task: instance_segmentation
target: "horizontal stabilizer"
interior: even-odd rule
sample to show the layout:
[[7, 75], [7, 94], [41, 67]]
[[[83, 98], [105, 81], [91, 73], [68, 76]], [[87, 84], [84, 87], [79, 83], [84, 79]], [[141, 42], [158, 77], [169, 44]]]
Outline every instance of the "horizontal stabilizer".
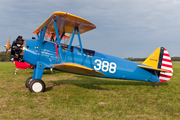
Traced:
[[88, 68], [88, 67], [73, 63], [62, 63], [64, 64], [60, 64], [50, 65], [53, 67], [58, 70], [67, 72], [79, 74], [86, 75], [106, 75], [98, 71], [92, 70], [94, 69]]
[[162, 72], [167, 72], [172, 73], [172, 71], [164, 70], [165, 69], [160, 69], [153, 67], [145, 66], [141, 65], [137, 65], [137, 66], [142, 68], [154, 70]]

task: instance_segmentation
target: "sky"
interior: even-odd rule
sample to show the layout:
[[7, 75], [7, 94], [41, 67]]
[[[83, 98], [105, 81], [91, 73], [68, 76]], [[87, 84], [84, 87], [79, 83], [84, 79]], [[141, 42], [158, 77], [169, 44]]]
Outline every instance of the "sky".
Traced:
[[[53, 12], [58, 11], [67, 12], [76, 15], [85, 19], [91, 22], [96, 25], [96, 29], [82, 34], [81, 37], [83, 47], [89, 49], [99, 52], [122, 58], [126, 58], [130, 57], [137, 58], [141, 58], [148, 57], [154, 51], [159, 47], [165, 47], [168, 51], [171, 57], [180, 56], [180, 0], [27, 0], [29, 1], [21, 0], [7, 0], [3, 1], [1, 0], [0, 3], [0, 51], [5, 51], [4, 44], [5, 46], [10, 36], [11, 38], [11, 42], [17, 38], [20, 34], [25, 39], [30, 39], [37, 36], [32, 32], [41, 25]], [[77, 45], [78, 43], [76, 41], [72, 45]]]

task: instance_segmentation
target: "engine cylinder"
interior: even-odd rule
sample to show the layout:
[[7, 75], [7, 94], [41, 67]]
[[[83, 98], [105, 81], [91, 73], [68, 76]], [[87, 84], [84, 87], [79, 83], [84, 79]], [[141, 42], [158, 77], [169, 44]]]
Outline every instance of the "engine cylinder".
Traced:
[[21, 37], [23, 36], [18, 36], [16, 40], [14, 41], [13, 42], [11, 48], [11, 54], [14, 59], [14, 60], [19, 61], [21, 62], [24, 54], [24, 51], [26, 40]]

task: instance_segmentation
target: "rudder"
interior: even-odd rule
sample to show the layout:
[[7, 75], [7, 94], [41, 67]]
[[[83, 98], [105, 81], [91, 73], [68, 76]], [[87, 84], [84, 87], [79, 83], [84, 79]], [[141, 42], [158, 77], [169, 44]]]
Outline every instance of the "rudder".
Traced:
[[161, 69], [167, 70], [171, 72], [171, 73], [160, 72], [159, 77], [160, 81], [163, 82], [170, 80], [171, 76], [172, 78], [173, 72], [172, 74], [173, 71], [172, 66], [172, 62], [169, 54], [167, 50], [164, 48], [164, 51], [162, 59]]

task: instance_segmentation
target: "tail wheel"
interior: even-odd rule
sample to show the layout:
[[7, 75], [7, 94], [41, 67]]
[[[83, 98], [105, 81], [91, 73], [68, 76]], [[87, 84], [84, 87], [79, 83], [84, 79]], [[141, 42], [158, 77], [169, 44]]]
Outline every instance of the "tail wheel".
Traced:
[[154, 88], [157, 88], [158, 86], [158, 82], [152, 82]]
[[44, 92], [45, 90], [45, 84], [42, 80], [38, 79], [35, 79], [31, 81], [29, 85], [29, 91], [32, 92], [38, 93], [39, 92]]
[[26, 80], [25, 84], [26, 88], [29, 88], [29, 85], [32, 80], [32, 77], [30, 77]]

